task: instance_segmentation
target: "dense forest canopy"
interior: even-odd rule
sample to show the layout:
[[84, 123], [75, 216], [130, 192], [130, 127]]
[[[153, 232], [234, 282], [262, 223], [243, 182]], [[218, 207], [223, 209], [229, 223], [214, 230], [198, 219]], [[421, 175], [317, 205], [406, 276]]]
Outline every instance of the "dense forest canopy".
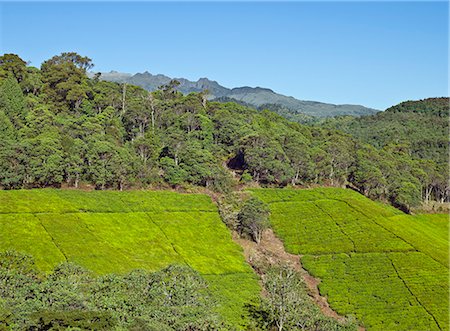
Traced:
[[448, 162], [448, 134], [449, 98], [431, 98], [423, 100], [403, 102], [375, 115], [358, 118], [350, 117], [338, 117], [334, 119], [327, 120], [324, 126], [340, 130], [350, 134], [360, 140], [368, 143], [376, 147], [381, 148], [392, 142], [403, 145], [412, 156], [421, 159], [428, 159], [443, 165]]
[[[86, 74], [93, 66], [91, 59], [75, 53], [63, 53], [44, 62], [40, 69], [29, 66], [16, 54], [6, 54], [0, 57], [0, 186], [7, 189], [69, 185], [77, 188], [82, 182], [94, 185], [97, 189], [137, 187], [198, 185], [220, 192], [228, 191], [239, 182], [255, 181], [261, 185], [314, 185], [352, 186], [371, 198], [386, 200], [406, 210], [428, 199], [448, 200], [447, 165], [443, 163], [447, 142], [436, 129], [435, 118], [421, 123], [437, 134], [422, 140], [423, 144], [440, 142], [430, 152], [425, 145], [415, 148], [424, 152], [411, 152], [411, 147], [419, 142], [408, 131], [401, 135], [406, 139], [391, 139], [375, 144], [369, 139], [356, 138], [335, 128], [347, 131], [343, 126], [354, 122], [342, 120], [339, 126], [311, 127], [291, 122], [270, 111], [259, 111], [231, 102], [222, 103], [207, 101], [207, 91], [185, 95], [177, 91], [177, 81], [172, 81], [151, 93], [139, 87], [100, 80], [99, 75], [89, 78]], [[387, 116], [386, 122], [398, 114], [392, 110], [362, 119], [362, 123]], [[432, 103], [428, 108], [433, 112], [445, 114], [445, 109], [437, 110]], [[412, 114], [420, 117], [420, 110]]]
[[423, 185], [424, 200], [428, 200], [433, 197], [445, 202], [448, 194], [440, 190], [448, 190], [448, 186], [444, 186], [426, 183], [437, 182], [448, 177], [449, 127], [448, 119], [450, 102], [448, 98], [429, 98], [423, 100], [403, 102], [375, 115], [358, 118], [344, 116], [325, 121], [321, 126], [331, 129], [337, 129], [351, 135], [360, 141], [367, 143], [379, 149], [385, 148], [390, 145], [395, 144], [399, 147], [413, 159], [422, 164], [421, 169], [427, 175], [423, 178], [418, 177]]

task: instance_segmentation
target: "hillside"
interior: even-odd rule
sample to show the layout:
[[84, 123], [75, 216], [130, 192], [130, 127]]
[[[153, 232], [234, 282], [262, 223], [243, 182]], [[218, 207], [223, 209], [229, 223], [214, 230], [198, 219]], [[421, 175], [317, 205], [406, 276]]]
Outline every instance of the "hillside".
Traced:
[[313, 275], [321, 279], [319, 287], [321, 294], [327, 296], [332, 308], [341, 314], [355, 314], [368, 330], [448, 330], [449, 321], [448, 310], [449, 299], [448, 280], [449, 273], [448, 256], [449, 243], [448, 236], [449, 223], [447, 215], [432, 215], [408, 216], [391, 207], [374, 202], [351, 190], [331, 188], [309, 190], [263, 189], [252, 190], [253, 194], [269, 204], [271, 212], [271, 225], [277, 234], [283, 241], [288, 252], [301, 255], [301, 263]]
[[[352, 186], [370, 198], [387, 201], [406, 211], [430, 200], [448, 201], [449, 193], [440, 164], [424, 162], [410, 153], [401, 145], [392, 145], [382, 149], [377, 149], [333, 128], [303, 125], [291, 122], [271, 111], [260, 111], [232, 102], [225, 103], [208, 101], [204, 93], [192, 93], [185, 95], [178, 91], [176, 82], [170, 82], [154, 92], [149, 92], [138, 86], [103, 81], [97, 76], [89, 78], [86, 73], [93, 65], [89, 58], [75, 53], [63, 53], [46, 60], [39, 69], [31, 67], [16, 54], [6, 54], [0, 57], [0, 187], [4, 189], [36, 188], [87, 185], [96, 189], [169, 188], [201, 186], [220, 193], [230, 192], [241, 183], [254, 182], [262, 186], [313, 185]], [[446, 149], [437, 147], [430, 150], [442, 157]], [[426, 130], [433, 131], [432, 123], [425, 123]]]
[[50, 272], [58, 264], [65, 261], [74, 262], [93, 271], [98, 275], [113, 273], [123, 274], [135, 269], [157, 271], [171, 264], [186, 265], [195, 270], [206, 280], [215, 299], [219, 303], [218, 310], [222, 317], [237, 326], [244, 322], [242, 317], [244, 305], [257, 300], [260, 290], [256, 276], [244, 260], [241, 248], [232, 241], [229, 232], [221, 221], [216, 208], [207, 195], [181, 194], [170, 192], [129, 191], [125, 192], [90, 192], [46, 189], [39, 190], [0, 191], [0, 251], [13, 249], [34, 256], [38, 267], [43, 271]]
[[370, 144], [378, 148], [381, 148], [390, 144], [395, 144], [400, 146], [409, 153], [417, 158], [431, 160], [441, 165], [447, 164], [448, 158], [448, 129], [449, 131], [448, 120], [450, 103], [449, 98], [431, 98], [427, 99], [414, 101], [407, 101], [391, 107], [384, 111], [371, 116], [366, 116], [359, 118], [350, 118], [346, 117], [334, 119], [325, 122], [324, 126], [330, 128], [335, 128], [350, 134], [359, 140]]
[[109, 81], [132, 84], [142, 87], [149, 91], [155, 91], [161, 86], [169, 83], [173, 79], [175, 79], [181, 83], [177, 88], [180, 92], [187, 94], [193, 92], [201, 92], [205, 90], [209, 90], [209, 98], [220, 100], [223, 98], [228, 98], [239, 102], [243, 102], [257, 108], [266, 105], [279, 106], [287, 109], [291, 112], [318, 117], [330, 117], [340, 115], [348, 115], [359, 116], [373, 114], [379, 111], [377, 110], [358, 105], [353, 105], [347, 104], [341, 105], [337, 105], [314, 101], [297, 100], [293, 97], [287, 96], [277, 93], [270, 89], [258, 87], [246, 87], [227, 88], [222, 86], [218, 83], [207, 78], [201, 78], [196, 81], [190, 81], [184, 78], [173, 78], [160, 74], [154, 75], [148, 72], [133, 74], [121, 73], [114, 71], [107, 73], [101, 73], [101, 79]]

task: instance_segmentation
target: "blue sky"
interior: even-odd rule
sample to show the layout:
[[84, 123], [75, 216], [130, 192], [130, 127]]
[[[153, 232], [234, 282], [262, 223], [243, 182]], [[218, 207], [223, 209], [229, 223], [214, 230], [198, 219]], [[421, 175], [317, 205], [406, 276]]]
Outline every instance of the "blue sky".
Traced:
[[277, 92], [301, 99], [335, 103], [353, 103], [381, 109], [405, 100], [448, 95], [448, 2], [442, 2], [181, 2], [138, 2], [132, 3], [110, 2], [66, 2], [28, 3], [4, 2], [0, 4], [1, 16], [0, 52], [5, 53], [15, 52], [35, 66], [40, 66], [41, 62], [64, 51], [75, 51], [92, 58], [95, 65], [94, 71], [117, 71], [134, 73], [146, 71], [195, 80], [201, 77], [208, 77], [227, 87], [248, 86], [268, 87]]

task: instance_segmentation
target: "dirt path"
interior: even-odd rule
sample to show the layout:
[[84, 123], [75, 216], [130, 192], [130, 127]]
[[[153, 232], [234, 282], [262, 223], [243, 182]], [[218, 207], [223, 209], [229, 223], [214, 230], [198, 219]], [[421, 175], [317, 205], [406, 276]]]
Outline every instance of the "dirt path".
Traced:
[[[320, 308], [324, 315], [331, 317], [339, 321], [343, 321], [344, 317], [338, 314], [330, 308], [326, 297], [321, 296], [318, 289], [319, 280], [313, 277], [302, 267], [299, 255], [290, 254], [285, 251], [284, 246], [280, 239], [276, 237], [272, 230], [268, 229], [263, 234], [262, 239], [259, 245], [252, 241], [240, 238], [236, 234], [233, 239], [243, 248], [245, 257], [248, 263], [254, 268], [257, 273], [261, 273], [258, 267], [262, 264], [268, 264], [272, 265], [279, 264], [287, 264], [299, 273], [303, 278], [309, 290], [311, 296], [316, 303]], [[359, 331], [365, 330], [360, 327]]]

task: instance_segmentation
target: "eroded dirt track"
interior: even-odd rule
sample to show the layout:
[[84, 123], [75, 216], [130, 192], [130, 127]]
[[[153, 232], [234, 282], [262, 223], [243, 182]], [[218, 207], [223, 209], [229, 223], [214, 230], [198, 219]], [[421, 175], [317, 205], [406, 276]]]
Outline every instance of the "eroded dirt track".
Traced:
[[[257, 273], [261, 274], [260, 265], [288, 265], [299, 273], [303, 278], [308, 288], [310, 295], [325, 315], [333, 318], [339, 321], [343, 321], [345, 318], [330, 308], [326, 297], [321, 296], [318, 289], [319, 280], [313, 277], [302, 267], [300, 257], [297, 255], [287, 253], [282, 242], [274, 233], [270, 228], [263, 233], [261, 242], [258, 244], [252, 241], [246, 239], [240, 238], [236, 235], [233, 236], [234, 241], [238, 243], [243, 248], [245, 257], [248, 263], [254, 268]], [[363, 328], [359, 328], [360, 331], [365, 329]]]

